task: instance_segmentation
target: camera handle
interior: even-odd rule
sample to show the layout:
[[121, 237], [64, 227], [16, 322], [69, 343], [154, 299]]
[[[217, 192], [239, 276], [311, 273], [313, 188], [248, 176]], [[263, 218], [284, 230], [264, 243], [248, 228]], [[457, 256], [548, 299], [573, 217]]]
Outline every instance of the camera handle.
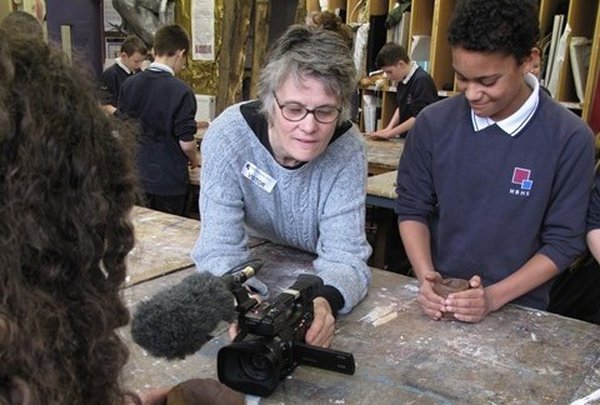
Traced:
[[[243, 282], [236, 281], [231, 284], [230, 288], [235, 298], [237, 303], [236, 307], [236, 311], [241, 315], [245, 314], [254, 307], [258, 304], [258, 300], [251, 298], [248, 289], [242, 284]], [[233, 342], [239, 342], [243, 340], [247, 335], [247, 331], [240, 329], [238, 333], [233, 340]]]
[[323, 369], [350, 375], [355, 374], [355, 361], [352, 353], [345, 352], [326, 348], [319, 347], [300, 342], [294, 342], [293, 347], [293, 357], [298, 364], [304, 364]]

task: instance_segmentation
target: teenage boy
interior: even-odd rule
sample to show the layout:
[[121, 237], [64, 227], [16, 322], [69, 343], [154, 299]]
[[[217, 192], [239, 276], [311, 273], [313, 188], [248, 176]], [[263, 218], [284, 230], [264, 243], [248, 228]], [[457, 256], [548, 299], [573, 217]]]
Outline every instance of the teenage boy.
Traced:
[[117, 101], [122, 83], [129, 77], [136, 73], [139, 69], [146, 56], [147, 49], [143, 41], [136, 36], [132, 35], [127, 37], [122, 44], [120, 50], [120, 56], [115, 59], [115, 63], [104, 71], [101, 76], [101, 104], [104, 110], [110, 114], [114, 113], [117, 108]]
[[[456, 79], [461, 94], [433, 104], [422, 111], [408, 137], [398, 170], [396, 208], [402, 240], [413, 269], [420, 283], [418, 301], [426, 315], [437, 320], [446, 312], [452, 312], [457, 320], [468, 322], [478, 322], [510, 301], [538, 309], [546, 309], [551, 280], [568, 266], [584, 249], [585, 220], [593, 174], [594, 149], [592, 132], [580, 119], [539, 90], [539, 84], [530, 73], [532, 62], [531, 53], [539, 34], [537, 6], [525, 0], [464, 0], [458, 2], [448, 33]], [[471, 288], [444, 299], [433, 292], [433, 285], [441, 276], [468, 279]]]
[[405, 48], [395, 43], [387, 43], [381, 49], [376, 58], [376, 64], [386, 75], [390, 80], [398, 81], [396, 94], [397, 108], [392, 118], [386, 128], [366, 134], [381, 139], [404, 137], [409, 130], [413, 127], [416, 115], [426, 106], [438, 100], [436, 85], [429, 74], [410, 59]]
[[199, 156], [194, 136], [196, 129], [195, 115], [197, 107], [194, 93], [190, 86], [173, 76], [184, 68], [190, 44], [189, 36], [180, 25], [167, 25], [158, 29], [155, 35], [154, 44], [155, 59], [146, 70], [133, 76], [123, 84], [119, 99], [119, 115], [123, 114], [138, 119], [142, 127], [136, 158], [138, 171], [145, 196], [145, 203], [149, 208], [180, 215], [184, 213], [186, 197], [189, 184], [188, 163], [192, 168], [199, 167]]

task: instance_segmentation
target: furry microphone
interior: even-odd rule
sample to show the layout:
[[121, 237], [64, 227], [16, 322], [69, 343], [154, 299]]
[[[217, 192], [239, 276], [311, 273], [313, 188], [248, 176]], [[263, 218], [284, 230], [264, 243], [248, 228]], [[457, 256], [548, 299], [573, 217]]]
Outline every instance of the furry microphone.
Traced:
[[242, 283], [252, 276], [262, 263], [255, 267], [251, 267], [247, 264], [235, 268], [222, 277], [215, 276], [207, 272], [192, 274], [173, 287], [162, 290], [149, 300], [140, 303], [137, 308], [132, 320], [131, 329], [133, 340], [153, 356], [171, 359], [182, 358], [197, 351], [208, 341], [212, 338], [210, 334], [220, 321], [233, 322], [237, 316], [235, 305], [234, 296], [230, 290], [233, 284]]

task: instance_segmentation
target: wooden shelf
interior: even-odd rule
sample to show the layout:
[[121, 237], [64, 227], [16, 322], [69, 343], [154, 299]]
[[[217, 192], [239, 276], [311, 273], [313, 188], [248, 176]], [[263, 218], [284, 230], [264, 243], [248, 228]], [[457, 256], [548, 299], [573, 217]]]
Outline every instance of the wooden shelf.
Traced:
[[[592, 103], [600, 73], [600, 6], [598, 0], [568, 0], [568, 8], [566, 12], [566, 21], [572, 29], [572, 36], [582, 36], [592, 39], [592, 46], [589, 71], [587, 76], [583, 103], [579, 100], [576, 94], [569, 52], [567, 52], [559, 74], [559, 83], [555, 98], [560, 103], [569, 109], [581, 112], [582, 119], [591, 122]], [[413, 35], [427, 35], [431, 37], [430, 54], [428, 71], [432, 75], [440, 96], [444, 97], [456, 94], [456, 85], [452, 63], [451, 50], [446, 37], [447, 29], [457, 0], [412, 0], [409, 31], [408, 47], [410, 51]], [[384, 15], [396, 5], [395, 0], [345, 0], [348, 22], [357, 22], [363, 8], [366, 19], [371, 15]], [[551, 31], [555, 15], [565, 0], [539, 0], [539, 20], [542, 36]], [[387, 93], [395, 91], [392, 86], [385, 86], [380, 90], [382, 99], [382, 108], [386, 105]], [[386, 125], [386, 115], [382, 115], [382, 125]], [[374, 87], [365, 89], [369, 91], [379, 90]], [[315, 1], [308, 0], [307, 5]]]

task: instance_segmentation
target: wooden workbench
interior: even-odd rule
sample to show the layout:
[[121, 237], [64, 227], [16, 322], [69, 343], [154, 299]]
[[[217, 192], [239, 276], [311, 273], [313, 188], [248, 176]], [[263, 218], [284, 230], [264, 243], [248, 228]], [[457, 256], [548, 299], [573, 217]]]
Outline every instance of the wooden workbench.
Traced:
[[[126, 281], [127, 286], [131, 285], [179, 270], [194, 266], [190, 254], [200, 233], [200, 222], [197, 220], [158, 211], [139, 206], [135, 206], [132, 213], [132, 221], [134, 225], [135, 237], [135, 246], [127, 257], [128, 275]], [[250, 237], [248, 243], [250, 248], [266, 242], [261, 239]]]
[[397, 196], [396, 189], [397, 170], [369, 177], [367, 180], [367, 191], [366, 204], [381, 207], [393, 209], [394, 207], [394, 202]]
[[[418, 289], [415, 280], [401, 275], [373, 269], [373, 281], [366, 299], [349, 314], [338, 319], [333, 348], [354, 353], [357, 374], [349, 376], [305, 366], [298, 367], [291, 376], [284, 380], [272, 396], [260, 402], [266, 404], [334, 403], [341, 404], [389, 404], [412, 403], [438, 404], [461, 403], [527, 403], [566, 404], [600, 388], [600, 327], [595, 325], [536, 310], [509, 305], [476, 324], [434, 321], [423, 315], [416, 301]], [[136, 390], [146, 387], [172, 385], [192, 377], [216, 377], [216, 357], [218, 349], [229, 342], [223, 334], [206, 344], [200, 351], [184, 360], [172, 362], [149, 357], [135, 343], [130, 343], [132, 354], [125, 371], [125, 385]], [[253, 255], [266, 261], [266, 265], [258, 277], [290, 285], [298, 272], [310, 270], [313, 256], [294, 250], [267, 243], [253, 249]], [[175, 284], [187, 274], [185, 270], [125, 289], [125, 296], [131, 308], [163, 287]], [[123, 334], [129, 342], [129, 330], [123, 329]]]
[[[396, 216], [393, 210], [394, 208], [396, 195], [396, 184], [397, 170], [369, 177], [367, 180], [367, 189], [366, 204], [375, 208], [371, 210], [371, 218], [375, 228], [375, 233], [372, 245], [373, 251], [369, 263], [373, 266], [379, 268], [386, 268], [386, 263], [388, 244], [388, 240], [391, 236], [391, 232], [398, 233]], [[401, 246], [391, 246], [392, 249], [401, 249]], [[402, 244], [399, 240], [392, 239], [397, 243]]]
[[366, 148], [368, 164], [368, 171], [370, 176], [397, 170], [399, 161], [404, 147], [404, 139], [380, 140], [370, 137], [364, 136]]
[[129, 254], [127, 259], [128, 273], [126, 284], [130, 285], [194, 265], [190, 255], [191, 251], [199, 235], [200, 229], [200, 222], [196, 220], [137, 206], [133, 208], [132, 217], [135, 233], [135, 246]]
[[[388, 140], [376, 139], [372, 137], [364, 136], [368, 165], [368, 171], [369, 175], [376, 175], [392, 171], [397, 170], [400, 157], [404, 147], [404, 139], [394, 139]], [[199, 130], [195, 135], [196, 141], [200, 143], [205, 135], [206, 129]]]

